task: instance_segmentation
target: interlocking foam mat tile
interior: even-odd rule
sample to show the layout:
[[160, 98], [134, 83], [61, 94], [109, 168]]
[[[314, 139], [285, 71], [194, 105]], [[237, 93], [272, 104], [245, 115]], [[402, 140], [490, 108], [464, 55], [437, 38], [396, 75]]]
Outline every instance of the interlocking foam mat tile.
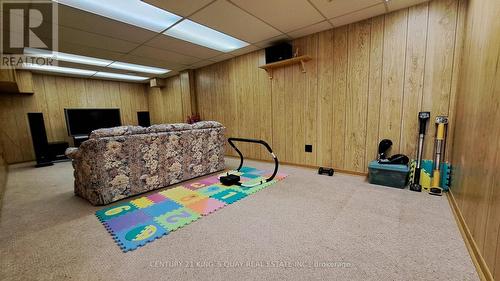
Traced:
[[[95, 214], [112, 236], [118, 246], [125, 252], [133, 250], [170, 233], [218, 210], [228, 205], [232, 204], [285, 178], [286, 174], [278, 173], [274, 180], [249, 188], [237, 186], [225, 186], [219, 183], [218, 177], [227, 173], [223, 173], [213, 176], [202, 178], [194, 182], [184, 184], [126, 202], [121, 202], [97, 211]], [[259, 182], [271, 175], [272, 171], [259, 170], [252, 167], [242, 167], [237, 174], [241, 176], [241, 182], [248, 183]]]

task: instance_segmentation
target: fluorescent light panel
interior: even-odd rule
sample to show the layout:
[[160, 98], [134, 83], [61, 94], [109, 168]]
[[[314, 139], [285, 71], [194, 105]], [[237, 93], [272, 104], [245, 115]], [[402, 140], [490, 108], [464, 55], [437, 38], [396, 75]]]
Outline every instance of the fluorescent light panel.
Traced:
[[90, 65], [102, 67], [106, 67], [123, 70], [139, 72], [153, 74], [164, 74], [169, 72], [171, 70], [165, 69], [140, 65], [121, 62], [102, 59], [90, 57], [71, 54], [59, 52], [50, 52], [50, 51], [31, 48], [24, 48], [24, 53], [31, 56], [36, 57], [52, 58], [55, 60], [75, 63], [82, 64]]
[[143, 81], [150, 78], [146, 77], [138, 76], [122, 74], [106, 72], [98, 72], [90, 70], [79, 69], [75, 68], [64, 67], [45, 65], [26, 64], [21, 68], [25, 69], [37, 71], [41, 71], [57, 73], [62, 74], [69, 74], [90, 77], [108, 78], [115, 79], [124, 80], [139, 81]]
[[[138, 0], [52, 0], [55, 2], [78, 9], [119, 21], [156, 32], [161, 32], [174, 24], [182, 18], [177, 15]], [[186, 41], [223, 52], [229, 52], [249, 45], [248, 43], [235, 38], [210, 28], [187, 19], [184, 19], [179, 23], [166, 31], [164, 34]]]
[[164, 34], [186, 41], [223, 52], [228, 52], [250, 45], [245, 42], [220, 32], [210, 28], [187, 19], [186, 19], [167, 30]]
[[52, 58], [56, 60], [61, 61], [76, 63], [83, 64], [105, 67], [114, 62], [113, 61], [77, 55], [59, 52], [54, 51], [52, 52], [50, 51], [31, 48], [24, 48], [24, 53], [32, 56], [37, 57]]
[[145, 77], [130, 75], [114, 73], [104, 72], [98, 72], [93, 75], [93, 77], [95, 77], [108, 78], [124, 80], [143, 81], [150, 78]]
[[171, 70], [159, 68], [134, 64], [127, 63], [121, 62], [116, 61], [109, 65], [108, 67], [117, 69], [133, 71], [155, 74], [164, 74], [170, 71]]
[[24, 66], [23, 64], [23, 69], [34, 70], [51, 72], [65, 74], [69, 74], [85, 76], [90, 76], [95, 75], [96, 71], [87, 70], [74, 68], [64, 67], [46, 65], [26, 64]]
[[138, 0], [52, 0], [55, 2], [78, 9], [109, 18], [146, 29], [156, 32], [161, 32], [182, 18], [179, 16]]

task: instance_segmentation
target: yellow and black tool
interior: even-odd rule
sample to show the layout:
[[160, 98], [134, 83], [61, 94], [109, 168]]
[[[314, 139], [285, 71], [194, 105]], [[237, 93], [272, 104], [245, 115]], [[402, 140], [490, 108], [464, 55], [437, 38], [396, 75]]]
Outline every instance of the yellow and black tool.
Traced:
[[433, 175], [431, 185], [429, 189], [429, 194], [441, 196], [443, 190], [440, 184], [441, 173], [440, 168], [442, 160], [444, 157], [446, 136], [448, 123], [448, 116], [436, 116], [436, 132], [434, 154], [434, 161], [433, 166], [434, 164]]

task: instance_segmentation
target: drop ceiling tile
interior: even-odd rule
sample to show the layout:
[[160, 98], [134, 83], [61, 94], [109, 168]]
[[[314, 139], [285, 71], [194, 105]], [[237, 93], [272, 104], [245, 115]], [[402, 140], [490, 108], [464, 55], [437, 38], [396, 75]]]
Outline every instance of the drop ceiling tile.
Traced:
[[288, 33], [289, 36], [295, 39], [298, 38], [315, 33], [329, 29], [331, 29], [334, 27], [326, 20], [298, 30], [296, 30]]
[[89, 65], [73, 63], [69, 62], [61, 61], [57, 61], [57, 66], [61, 67], [65, 67], [81, 69], [87, 70], [98, 71], [105, 71], [105, 68], [103, 67]]
[[[44, 17], [44, 15], [36, 13], [29, 13], [28, 18], [32, 20], [34, 21], [32, 22], [38, 22], [42, 20], [45, 22], [53, 22], [53, 18]], [[0, 1], [0, 14], [3, 14], [3, 4], [2, 2], [9, 2], [11, 3], [16, 2], [20, 2], [24, 4], [27, 2], [37, 2], [35, 1], [15, 0], [11, 0], [7, 1], [1, 0], [3, 1]], [[9, 16], [22, 17], [24, 18], [24, 15], [22, 11], [10, 10], [9, 11]]]
[[58, 50], [61, 52], [80, 55], [104, 59], [115, 60], [120, 59], [123, 55], [123, 53], [114, 52], [109, 50], [84, 46], [68, 42], [59, 42]]
[[[24, 33], [22, 32], [17, 32], [17, 30], [11, 30], [13, 31], [8, 30], [4, 33], [2, 30], [2, 34], [0, 34], [3, 38], [5, 38], [11, 42], [24, 42]], [[42, 41], [43, 42], [48, 42], [53, 40], [50, 38], [43, 37], [39, 37]], [[6, 49], [2, 49], [2, 54], [12, 53], [10, 51]], [[8, 42], [5, 42], [7, 48], [7, 46]]]
[[123, 53], [127, 53], [139, 46], [139, 44], [117, 39], [102, 35], [83, 31], [67, 27], [61, 26], [59, 28], [58, 40], [61, 42], [68, 42], [84, 46], [99, 48], [105, 49], [110, 51]]
[[179, 74], [179, 71], [172, 71], [170, 72], [169, 72], [166, 74], [160, 76], [160, 77], [165, 78], [175, 76]]
[[201, 59], [205, 59], [216, 56], [223, 53], [218, 51], [198, 45], [185, 41], [174, 38], [166, 35], [161, 34], [156, 37], [150, 41], [145, 44], [148, 46], [184, 54]]
[[190, 65], [200, 60], [194, 57], [189, 56], [166, 50], [150, 47], [144, 45], [129, 53], [136, 56], [146, 57], [146, 58], [163, 60], [174, 63], [179, 64]]
[[[13, 22], [17, 19], [17, 20], [22, 21], [24, 20], [24, 12], [21, 10], [12, 9], [7, 11], [8, 13], [9, 11], [8, 16], [11, 17], [16, 18], [10, 21]], [[42, 20], [42, 21], [47, 22], [52, 22], [52, 18], [44, 18], [43, 15], [38, 14], [34, 13], [31, 13], [27, 16], [30, 20], [30, 22], [38, 22]], [[0, 14], [3, 15], [3, 2], [5, 1], [0, 1]], [[2, 24], [3, 29], [7, 29], [7, 25], [6, 24]], [[16, 2], [14, 1], [8, 1], [11, 2]]]
[[154, 37], [157, 33], [131, 25], [117, 21], [104, 17], [80, 10], [59, 4], [59, 25], [81, 30], [84, 31], [98, 34], [135, 43], [142, 43]]
[[229, 53], [232, 54], [230, 55], [237, 56], [249, 53], [255, 51], [259, 49], [258, 47], [253, 45], [250, 45], [239, 49]]
[[290, 41], [291, 39], [292, 38], [285, 34], [281, 35], [279, 35], [279, 36], [264, 40], [260, 42], [253, 44], [259, 48], [265, 48], [276, 44], [282, 42], [286, 41]]
[[210, 58], [209, 60], [214, 62], [218, 62], [230, 59], [234, 57], [235, 56], [227, 53], [214, 57]]
[[391, 1], [387, 2], [387, 4], [389, 11], [395, 11], [404, 8], [420, 4], [426, 2], [430, 1], [428, 0], [400, 0], [398, 1]]
[[180, 64], [166, 61], [164, 60], [158, 59], [154, 59], [127, 54], [128, 55], [122, 56], [119, 60], [119, 61], [124, 62], [142, 65], [163, 68], [171, 70], [181, 70], [187, 68], [187, 65]]
[[331, 19], [329, 21], [336, 27], [363, 20], [366, 19], [379, 15], [383, 14], [386, 12], [385, 7], [386, 6], [382, 3], [356, 12], [342, 16]]
[[[10, 31], [6, 25], [2, 25], [2, 31], [0, 34], [2, 36], [4, 36], [4, 38], [11, 38], [14, 40], [19, 40], [24, 41], [24, 35], [23, 31], [16, 28], [12, 28]], [[52, 41], [54, 36], [52, 35], [57, 35], [50, 32], [42, 32], [44, 33], [39, 33], [35, 35], [40, 38], [43, 42], [48, 42]], [[57, 31], [58, 30], [58, 26], [54, 25], [53, 26], [53, 30]]]
[[181, 16], [187, 17], [196, 11], [202, 8], [214, 0], [144, 0], [144, 2], [148, 3], [157, 7], [163, 9]]
[[253, 43], [282, 34], [279, 31], [230, 3], [225, 0], [218, 0], [200, 11], [189, 17], [192, 20], [199, 23], [249, 43]]
[[271, 1], [267, 0], [254, 0], [250, 1], [246, 0], [230, 0], [236, 5], [260, 19], [261, 19], [284, 33], [294, 30], [322, 21], [324, 18], [307, 0], [297, 0], [293, 1], [287, 0], [275, 0]]
[[[367, 8], [374, 5], [379, 4], [385, 2], [382, 0], [309, 0], [328, 18], [332, 18], [344, 15], [363, 9]], [[405, 1], [403, 0], [393, 0], [396, 1]]]
[[215, 62], [208, 60], [202, 60], [204, 61], [200, 61], [191, 65], [190, 66], [191, 69], [195, 69], [210, 65], [215, 63]]

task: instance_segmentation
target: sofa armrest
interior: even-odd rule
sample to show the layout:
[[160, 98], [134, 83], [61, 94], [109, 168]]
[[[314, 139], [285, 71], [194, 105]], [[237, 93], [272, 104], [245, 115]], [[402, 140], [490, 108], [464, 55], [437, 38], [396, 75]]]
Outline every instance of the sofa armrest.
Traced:
[[80, 157], [80, 152], [79, 148], [75, 147], [70, 147], [66, 149], [65, 154], [65, 155], [71, 159], [76, 159]]

